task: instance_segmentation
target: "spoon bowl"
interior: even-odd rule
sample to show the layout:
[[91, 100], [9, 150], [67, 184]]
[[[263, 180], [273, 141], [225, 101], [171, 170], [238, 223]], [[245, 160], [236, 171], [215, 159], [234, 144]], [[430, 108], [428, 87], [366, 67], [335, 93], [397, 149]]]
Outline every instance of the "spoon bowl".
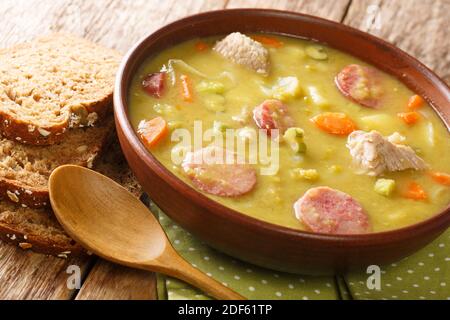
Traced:
[[53, 171], [49, 179], [50, 201], [56, 217], [68, 234], [85, 248], [101, 257], [116, 263], [136, 268], [159, 272], [178, 278], [198, 287], [212, 296], [221, 299], [243, 299], [243, 297], [204, 274], [183, 259], [173, 248], [158, 221], [148, 208], [138, 199], [115, 181], [94, 171], [74, 165], [64, 165]]

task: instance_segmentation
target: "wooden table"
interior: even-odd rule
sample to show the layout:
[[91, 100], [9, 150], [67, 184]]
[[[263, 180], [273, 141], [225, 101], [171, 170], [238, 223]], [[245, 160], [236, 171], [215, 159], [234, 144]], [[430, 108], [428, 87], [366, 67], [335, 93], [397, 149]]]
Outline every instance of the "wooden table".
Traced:
[[[389, 41], [421, 60], [449, 83], [450, 79], [450, 38], [447, 34], [450, 30], [450, 0], [301, 0], [297, 1], [279, 0], [123, 0], [0, 0], [1, 27], [0, 36], [0, 47], [6, 47], [42, 34], [61, 30], [80, 35], [97, 42], [124, 52], [140, 38], [169, 22], [194, 13], [224, 8], [257, 7], [283, 9], [315, 15], [344, 23], [376, 35]], [[156, 299], [155, 276], [150, 273], [117, 266], [95, 257], [73, 258], [66, 260], [32, 253], [0, 242], [0, 299]], [[76, 265], [80, 267], [82, 279], [82, 286], [80, 290], [68, 288], [66, 284], [68, 276], [66, 272], [69, 265]]]

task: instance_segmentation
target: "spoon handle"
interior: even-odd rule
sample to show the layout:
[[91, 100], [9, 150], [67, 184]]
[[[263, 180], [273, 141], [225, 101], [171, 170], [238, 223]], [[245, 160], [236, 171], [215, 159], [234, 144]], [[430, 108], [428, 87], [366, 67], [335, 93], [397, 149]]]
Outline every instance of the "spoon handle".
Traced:
[[[221, 300], [246, 300], [246, 298], [225, 286], [194, 267], [175, 252], [171, 252], [166, 259], [158, 259], [164, 266], [162, 272], [167, 275], [184, 281], [200, 289], [212, 297]], [[167, 260], [166, 263], [160, 260]]]

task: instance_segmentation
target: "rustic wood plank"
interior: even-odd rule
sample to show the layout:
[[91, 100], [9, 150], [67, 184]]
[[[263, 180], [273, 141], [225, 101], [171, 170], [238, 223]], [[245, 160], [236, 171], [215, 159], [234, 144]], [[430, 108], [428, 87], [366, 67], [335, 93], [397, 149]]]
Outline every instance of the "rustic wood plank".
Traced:
[[68, 266], [74, 265], [80, 267], [80, 277], [84, 278], [89, 268], [89, 262], [91, 257], [86, 256], [75, 258], [63, 259], [34, 253], [31, 251], [26, 251], [19, 249], [14, 246], [0, 242], [0, 299], [71, 299], [75, 293], [75, 288], [69, 289], [67, 285], [67, 280], [70, 274], [66, 273]]
[[[0, 36], [0, 47], [6, 47], [45, 34], [58, 31], [74, 33], [124, 52], [140, 38], [169, 22], [193, 13], [223, 8], [225, 1], [190, 0], [186, 1], [131, 0], [122, 1], [110, 0], [94, 1], [72, 0], [2, 0], [0, 4], [0, 11], [2, 18], [2, 32]], [[24, 255], [19, 249], [2, 244], [0, 248], [1, 263], [0, 272], [0, 279], [2, 283], [1, 298], [56, 299], [68, 299], [72, 297], [73, 291], [64, 290], [67, 276], [62, 272], [67, 264], [62, 260], [28, 252]], [[99, 262], [93, 269], [81, 291], [79, 299], [136, 298], [142, 299], [155, 298], [155, 281], [153, 276], [146, 273]], [[13, 265], [21, 266], [27, 262], [30, 268], [19, 272]], [[137, 291], [133, 286], [141, 284], [142, 289]], [[106, 290], [95, 286], [103, 286]], [[39, 267], [39, 272], [33, 271]]]
[[450, 84], [450, 38], [448, 34], [450, 27], [450, 0], [400, 0], [396, 1], [378, 0], [361, 0], [352, 2], [344, 21], [347, 24], [380, 37], [396, 45], [418, 59], [432, 69]]
[[333, 1], [325, 0], [317, 0], [313, 1], [309, 0], [230, 0], [227, 4], [226, 8], [247, 8], [251, 7], [266, 8], [294, 11], [314, 15], [336, 21], [340, 21], [344, 15], [351, 0], [337, 0]]
[[118, 300], [122, 299], [131, 300], [153, 300], [157, 299], [155, 274], [145, 271], [127, 268], [113, 264], [104, 260], [99, 260], [90, 273], [83, 286], [76, 297], [77, 300], [89, 300], [93, 299], [98, 300]]

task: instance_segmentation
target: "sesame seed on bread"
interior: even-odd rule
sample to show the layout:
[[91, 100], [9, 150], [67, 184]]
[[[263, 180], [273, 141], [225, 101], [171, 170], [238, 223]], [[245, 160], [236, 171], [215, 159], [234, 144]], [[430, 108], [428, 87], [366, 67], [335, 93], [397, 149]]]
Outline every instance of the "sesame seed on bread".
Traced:
[[0, 133], [3, 137], [26, 144], [39, 145], [49, 145], [62, 141], [68, 133], [72, 127], [91, 126], [105, 115], [111, 103], [115, 73], [121, 58], [120, 54], [115, 51], [93, 43], [87, 40], [66, 34], [53, 34], [6, 49], [0, 50]]
[[49, 146], [38, 146], [21, 144], [4, 138], [0, 140], [0, 196], [4, 199], [25, 207], [37, 208], [49, 206], [48, 179], [51, 173], [56, 167], [66, 164], [73, 164], [92, 168], [93, 163], [98, 157], [103, 148], [111, 138], [114, 125], [112, 115], [97, 126], [70, 130], [62, 142]]
[[[29, 249], [35, 252], [58, 256], [62, 258], [66, 258], [70, 255], [79, 255], [84, 253], [82, 247], [74, 242], [65, 232], [59, 224], [50, 208], [35, 209], [22, 207], [2, 199], [0, 202], [0, 240], [17, 245], [23, 249]], [[140, 197], [142, 193], [142, 189], [135, 179], [121, 153], [118, 141], [115, 138], [111, 143], [109, 148], [95, 166], [96, 170], [108, 176], [125, 187], [136, 196]]]

